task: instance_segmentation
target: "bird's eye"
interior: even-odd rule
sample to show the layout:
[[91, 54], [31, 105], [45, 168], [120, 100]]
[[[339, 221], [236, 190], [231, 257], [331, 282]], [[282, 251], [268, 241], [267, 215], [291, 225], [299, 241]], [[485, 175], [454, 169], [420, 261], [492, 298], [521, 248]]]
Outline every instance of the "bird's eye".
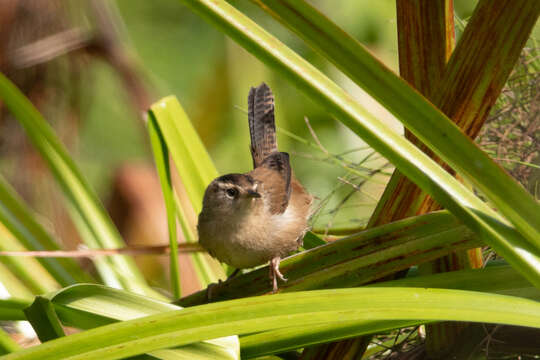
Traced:
[[235, 198], [238, 194], [238, 190], [234, 188], [230, 188], [226, 190], [226, 192], [227, 196], [231, 198]]

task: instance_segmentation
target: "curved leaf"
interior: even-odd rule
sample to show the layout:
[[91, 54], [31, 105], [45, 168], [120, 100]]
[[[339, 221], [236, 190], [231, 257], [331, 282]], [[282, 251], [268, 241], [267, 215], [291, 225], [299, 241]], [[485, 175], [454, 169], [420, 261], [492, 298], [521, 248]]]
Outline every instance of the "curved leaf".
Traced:
[[0, 320], [12, 321], [17, 320], [25, 320], [26, 318], [23, 311], [26, 307], [30, 305], [30, 301], [23, 299], [9, 298], [11, 299], [0, 299]]
[[244, 334], [288, 327], [301, 323], [305, 325], [346, 321], [362, 323], [369, 320], [439, 320], [485, 322], [534, 327], [540, 328], [540, 302], [507, 296], [457, 290], [408, 288], [357, 288], [353, 289], [322, 290], [240, 299], [167, 312], [104, 326], [58, 339], [8, 355], [4, 359], [87, 359], [97, 359], [102, 360], [122, 358], [170, 347], [185, 345], [207, 339], [236, 334]]
[[[61, 290], [49, 296], [51, 302], [54, 306], [60, 319], [64, 324], [87, 329], [119, 321], [134, 319], [150, 315], [182, 309], [181, 307], [123, 291], [92, 284], [79, 284]], [[225, 338], [214, 339], [188, 345], [178, 349], [164, 349], [154, 351], [148, 354], [160, 359], [213, 359], [217, 358], [224, 359], [239, 359], [239, 342], [236, 336], [223, 337]]]
[[[373, 321], [360, 324], [345, 321], [337, 323], [305, 326], [295, 326], [290, 328], [273, 330], [244, 336], [240, 338], [241, 344], [242, 356], [247, 358], [282, 352], [323, 342], [341, 340], [362, 335], [378, 333], [392, 329], [400, 328], [418, 325], [420, 322], [410, 321], [393, 321]], [[489, 292], [528, 298], [540, 301], [540, 290], [532, 286], [527, 280], [511, 267], [507, 265], [497, 265], [481, 269], [457, 271], [432, 275], [414, 277], [398, 280], [377, 283], [369, 286], [377, 288], [384, 287], [434, 287]]]

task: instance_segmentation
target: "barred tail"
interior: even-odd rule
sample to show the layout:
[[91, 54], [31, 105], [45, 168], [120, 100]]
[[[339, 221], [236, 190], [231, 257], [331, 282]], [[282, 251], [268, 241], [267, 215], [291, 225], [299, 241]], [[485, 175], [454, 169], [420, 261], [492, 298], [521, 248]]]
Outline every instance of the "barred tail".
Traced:
[[260, 166], [266, 157], [272, 153], [277, 151], [276, 131], [275, 127], [274, 108], [274, 97], [269, 87], [264, 82], [256, 88], [251, 88], [248, 97], [248, 115], [251, 143], [251, 151], [253, 160], [254, 168]]

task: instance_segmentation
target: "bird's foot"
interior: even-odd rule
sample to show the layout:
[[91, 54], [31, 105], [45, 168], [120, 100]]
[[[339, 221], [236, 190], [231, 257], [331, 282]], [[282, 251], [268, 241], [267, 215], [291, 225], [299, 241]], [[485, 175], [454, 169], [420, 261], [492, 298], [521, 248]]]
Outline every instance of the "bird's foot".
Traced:
[[273, 293], [276, 293], [278, 289], [277, 279], [279, 278], [281, 281], [286, 282], [287, 280], [281, 273], [279, 269], [280, 259], [279, 255], [278, 257], [273, 258], [270, 262], [270, 267], [269, 265], [270, 273], [270, 279], [272, 283], [273, 287]]

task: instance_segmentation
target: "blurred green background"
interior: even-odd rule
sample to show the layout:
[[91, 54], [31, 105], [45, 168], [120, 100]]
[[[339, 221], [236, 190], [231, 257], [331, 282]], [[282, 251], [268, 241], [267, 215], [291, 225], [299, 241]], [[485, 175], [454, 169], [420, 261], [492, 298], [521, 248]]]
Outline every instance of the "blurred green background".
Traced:
[[[208, 149], [220, 173], [249, 171], [251, 167], [246, 109], [246, 99], [249, 88], [264, 81], [273, 89], [276, 100], [276, 120], [279, 127], [314, 143], [303, 117], [308, 117], [321, 142], [328, 151], [336, 154], [363, 147], [362, 141], [328, 115], [323, 108], [309, 100], [290, 83], [268, 69], [252, 56], [193, 13], [178, 0], [117, 0], [106, 5], [113, 16], [115, 31], [122, 49], [135, 64], [136, 74], [144, 84], [152, 101], [171, 94], [176, 95], [190, 117]], [[68, 59], [69, 54], [49, 60], [45, 80], [56, 84], [55, 92], [48, 92], [40, 109], [63, 137], [83, 171], [105, 201], [114, 195], [111, 183], [117, 175], [117, 169], [124, 164], [151, 164], [150, 150], [140, 111], [133, 104], [118, 70], [99, 57], [84, 56], [74, 62]], [[278, 139], [280, 149], [291, 153], [295, 174], [319, 200], [328, 199], [316, 222], [315, 227], [346, 227], [362, 225], [366, 221], [383, 189], [388, 176], [380, 173], [359, 192], [337, 179], [348, 173], [343, 167], [326, 161], [323, 152], [280, 133]], [[370, 49], [381, 60], [397, 72], [397, 38], [394, 0], [314, 1], [314, 5]], [[347, 90], [374, 114], [387, 120], [399, 133], [403, 128], [394, 118], [336, 69], [249, 1], [231, 1], [232, 4], [318, 67]], [[97, 27], [91, 1], [87, 2], [58, 0], [41, 6], [65, 16], [50, 20], [51, 24], [41, 24], [49, 31], [56, 20], [62, 30], [77, 27], [94, 31]], [[11, 179], [22, 175], [19, 162], [7, 156], [1, 160], [3, 169]], [[456, 15], [465, 20], [470, 15], [477, 1], [455, 0]], [[359, 169], [366, 174], [385, 164], [384, 159], [372, 155]], [[372, 151], [366, 149], [346, 154], [346, 159], [356, 165]], [[73, 126], [71, 117], [76, 117], [76, 136], [68, 130]], [[349, 175], [348, 181], [357, 184], [363, 179]], [[385, 167], [383, 173], [390, 174], [393, 168]], [[51, 35], [46, 32], [33, 38]], [[19, 71], [33, 71], [32, 67]]]
[[[193, 13], [178, 1], [164, 1], [118, 0], [118, 11], [125, 25], [123, 35], [137, 56], [141, 66], [155, 88], [156, 98], [170, 94], [177, 96], [191, 118], [221, 173], [248, 171], [251, 166], [246, 110], [246, 99], [249, 88], [265, 80], [275, 92], [277, 125], [305, 139], [313, 140], [303, 118], [307, 116], [322, 143], [330, 152], [338, 153], [364, 145], [354, 134], [333, 119], [319, 106], [297, 91], [293, 84], [285, 81], [268, 69], [255, 58]], [[94, 65], [91, 70], [92, 86], [85, 91], [84, 128], [80, 155], [87, 173], [91, 173], [96, 184], [103, 193], [107, 188], [109, 171], [123, 160], [149, 160], [148, 146], [143, 134], [133, 125], [136, 118], [118, 84], [118, 80], [106, 66]], [[364, 44], [392, 69], [397, 72], [397, 39], [394, 0], [370, 1], [316, 1], [318, 8]], [[344, 87], [374, 113], [382, 116], [399, 131], [402, 126], [360, 89], [288, 31], [250, 2], [246, 1], [230, 1], [234, 5], [326, 73]], [[294, 172], [313, 194], [322, 199], [329, 195], [340, 183], [336, 178], [346, 173], [341, 167], [321, 161], [305, 158], [304, 154], [320, 157], [324, 154], [279, 133], [278, 139], [281, 150], [292, 153]], [[363, 223], [370, 213], [383, 188], [384, 177], [381, 182], [369, 184], [364, 188], [368, 195], [356, 194], [348, 201], [353, 210], [345, 206], [332, 224], [337, 227]], [[331, 211], [352, 188], [342, 185], [326, 206], [326, 212]], [[456, 1], [456, 12], [462, 17], [468, 17], [476, 1]], [[367, 155], [367, 151], [349, 154], [351, 160], [358, 161]], [[323, 226], [331, 219], [320, 216], [317, 226]], [[373, 167], [380, 166], [382, 161], [372, 161], [366, 165]]]

